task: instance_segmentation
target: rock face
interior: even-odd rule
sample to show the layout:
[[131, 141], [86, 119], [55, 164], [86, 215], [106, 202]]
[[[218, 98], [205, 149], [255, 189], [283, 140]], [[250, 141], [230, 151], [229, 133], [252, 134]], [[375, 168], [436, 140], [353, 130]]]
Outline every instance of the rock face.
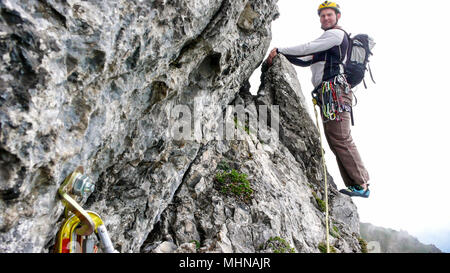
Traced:
[[[98, 212], [106, 224], [115, 248], [121, 252], [210, 252], [239, 252], [272, 251], [263, 245], [272, 237], [278, 236], [298, 252], [317, 252], [319, 242], [325, 241], [324, 215], [320, 208], [323, 193], [317, 129], [305, 110], [306, 104], [294, 71], [285, 59], [277, 58], [274, 67], [264, 69], [259, 97], [253, 97], [248, 91], [248, 78], [263, 60], [271, 39], [270, 24], [278, 16], [276, 0], [223, 1], [211, 0], [98, 1], [2, 0], [0, 4], [0, 169], [0, 252], [49, 252], [62, 221], [63, 207], [56, 193], [65, 177], [78, 166], [83, 166], [86, 174], [95, 182], [96, 189], [82, 204], [84, 208]], [[279, 105], [279, 119], [264, 131], [269, 137], [263, 138], [252, 131], [253, 127], [238, 126], [243, 140], [208, 139], [209, 135], [218, 131], [217, 118], [223, 116], [233, 124], [233, 117], [226, 113], [227, 105], [243, 104], [250, 117], [261, 117], [260, 106]], [[332, 226], [336, 226], [332, 242], [339, 252], [361, 251], [357, 239], [359, 219], [355, 207], [349, 198], [342, 196], [331, 186], [330, 205]], [[217, 172], [230, 170], [245, 174], [254, 192], [249, 200], [222, 193], [217, 184]], [[180, 104], [191, 113], [188, 138], [176, 138], [181, 118], [176, 110]]]
[[[231, 104], [242, 104], [251, 118], [259, 115], [258, 110], [261, 105], [279, 105], [279, 135], [270, 127], [263, 134], [271, 136], [264, 142], [252, 127], [238, 126], [245, 140], [233, 140], [212, 141], [202, 147], [186, 174], [169, 207], [163, 213], [159, 222], [142, 248], [143, 252], [159, 252], [160, 245], [170, 243], [180, 247], [174, 252], [183, 252], [187, 248], [192, 249], [192, 241], [197, 244], [195, 250], [199, 252], [271, 252], [275, 249], [266, 247], [268, 241], [279, 237], [297, 252], [319, 252], [318, 246], [325, 241], [325, 215], [319, 199], [323, 196], [322, 169], [320, 162], [320, 147], [317, 130], [308, 114], [305, 101], [294, 69], [284, 57], [278, 57], [270, 70], [263, 64], [262, 85], [258, 96], [253, 96], [244, 87]], [[331, 243], [338, 252], [360, 252], [358, 237], [359, 220], [355, 207], [349, 198], [338, 193], [335, 185], [331, 182], [330, 196], [331, 224], [332, 232]], [[216, 176], [234, 169], [239, 173], [246, 174], [254, 193], [250, 200], [243, 200], [232, 194], [223, 194], [218, 187], [219, 182]]]

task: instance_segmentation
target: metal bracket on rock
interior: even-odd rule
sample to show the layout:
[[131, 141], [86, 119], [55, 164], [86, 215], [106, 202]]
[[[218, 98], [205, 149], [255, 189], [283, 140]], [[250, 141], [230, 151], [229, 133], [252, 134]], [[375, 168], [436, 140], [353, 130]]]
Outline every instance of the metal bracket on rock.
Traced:
[[83, 175], [84, 171], [82, 166], [76, 168], [74, 172], [67, 176], [62, 184], [58, 190], [60, 196], [61, 196], [63, 204], [66, 208], [65, 213], [67, 218], [68, 210], [75, 214], [79, 218], [81, 222], [81, 226], [75, 230], [76, 234], [83, 236], [87, 236], [93, 233], [95, 229], [95, 224], [91, 217], [89, 216], [88, 212], [81, 207], [76, 200], [78, 198], [74, 195], [82, 196], [85, 194], [93, 191], [93, 187], [94, 185], [90, 182], [89, 178]]

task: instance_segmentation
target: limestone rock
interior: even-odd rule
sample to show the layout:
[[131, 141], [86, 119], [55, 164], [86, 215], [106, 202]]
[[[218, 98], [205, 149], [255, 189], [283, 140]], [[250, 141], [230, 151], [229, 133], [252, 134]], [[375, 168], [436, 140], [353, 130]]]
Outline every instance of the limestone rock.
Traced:
[[[323, 183], [319, 174], [322, 172], [318, 131], [307, 112], [306, 105], [294, 70], [284, 57], [278, 57], [271, 68], [263, 67], [263, 85], [266, 91], [264, 96], [253, 96], [243, 88], [235, 101], [244, 103], [251, 116], [258, 116], [256, 105], [275, 103], [279, 104], [280, 132], [289, 132], [289, 137], [280, 133], [280, 141], [262, 142], [258, 134], [244, 133], [245, 139], [241, 141], [235, 140], [211, 141], [200, 150], [168, 208], [162, 215], [161, 220], [152, 232], [144, 245], [163, 238], [167, 238], [179, 245], [195, 240], [200, 242], [201, 246], [198, 252], [268, 252], [263, 247], [270, 238], [279, 237], [286, 241], [296, 252], [319, 252], [318, 244], [325, 241], [325, 215], [318, 205], [316, 198], [324, 194]], [[359, 252], [360, 248], [357, 235], [359, 219], [355, 207], [350, 198], [339, 194], [331, 181], [330, 190], [330, 229], [332, 229], [331, 244], [340, 252]], [[245, 202], [233, 195], [222, 193], [216, 175], [233, 168], [247, 175], [254, 193], [251, 201]], [[298, 149], [290, 144], [303, 140], [306, 149]], [[274, 128], [268, 128], [272, 133]]]

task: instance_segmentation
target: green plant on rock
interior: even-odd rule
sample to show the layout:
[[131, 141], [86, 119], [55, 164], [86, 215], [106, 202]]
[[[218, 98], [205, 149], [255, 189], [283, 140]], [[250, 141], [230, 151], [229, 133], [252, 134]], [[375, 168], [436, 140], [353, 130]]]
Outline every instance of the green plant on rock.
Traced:
[[325, 212], [326, 210], [326, 205], [324, 201], [318, 197], [316, 193], [313, 191], [312, 193], [315, 199], [320, 211]]
[[333, 225], [332, 224], [332, 229], [330, 231], [330, 235], [336, 238], [340, 237], [339, 230], [337, 226]]
[[337, 226], [333, 225], [333, 230], [337, 233], [339, 233], [339, 230]]
[[[319, 251], [322, 253], [327, 253], [327, 248], [326, 243], [322, 242], [320, 242], [318, 246]], [[335, 247], [330, 245], [330, 253], [337, 253], [335, 248], [333, 248]]]
[[250, 128], [248, 126], [244, 126], [244, 131], [245, 129], [246, 133], [250, 135]]
[[195, 240], [192, 240], [188, 243], [194, 243], [196, 247], [197, 250], [200, 249], [201, 245], [199, 241]]
[[219, 183], [220, 191], [225, 194], [230, 194], [235, 196], [241, 199], [245, 202], [249, 201], [253, 196], [254, 191], [251, 187], [250, 183], [247, 178], [247, 174], [241, 173], [234, 169], [230, 171], [223, 171], [216, 174], [216, 181]]
[[264, 244], [260, 245], [260, 250], [265, 249], [271, 249], [273, 253], [295, 253], [295, 249], [291, 247], [289, 243], [284, 239], [278, 236], [274, 237], [272, 237]]
[[234, 120], [235, 128], [236, 130], [239, 126], [239, 122], [237, 117], [236, 116], [232, 119]]
[[361, 252], [364, 253], [368, 253], [367, 244], [367, 242], [362, 238], [358, 238], [359, 243], [361, 247]]
[[237, 117], [234, 117], [233, 119], [234, 121], [235, 129], [241, 128], [242, 129], [249, 135], [251, 134], [251, 132], [250, 127], [246, 125], [242, 126], [241, 126]]

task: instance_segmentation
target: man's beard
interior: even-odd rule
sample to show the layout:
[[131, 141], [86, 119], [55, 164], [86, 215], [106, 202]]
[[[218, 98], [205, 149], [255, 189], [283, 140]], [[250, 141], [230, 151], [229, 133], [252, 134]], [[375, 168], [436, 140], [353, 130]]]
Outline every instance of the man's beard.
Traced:
[[325, 31], [332, 29], [338, 25], [338, 19], [335, 24], [328, 28], [324, 28], [322, 25], [321, 28]]

